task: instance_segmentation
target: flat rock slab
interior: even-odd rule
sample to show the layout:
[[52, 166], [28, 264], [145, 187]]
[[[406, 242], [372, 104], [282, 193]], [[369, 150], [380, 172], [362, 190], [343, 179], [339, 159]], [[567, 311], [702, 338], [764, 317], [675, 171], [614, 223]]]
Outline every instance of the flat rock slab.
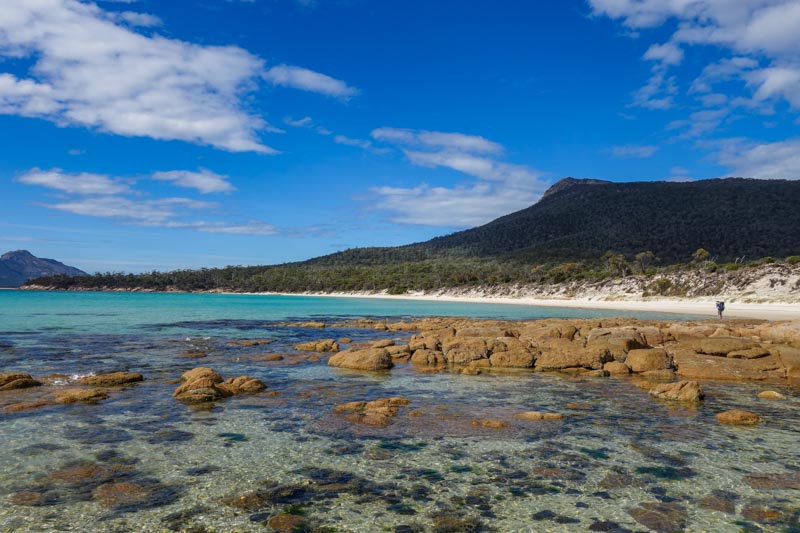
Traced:
[[717, 414], [716, 417], [719, 422], [723, 424], [740, 425], [754, 425], [759, 423], [762, 419], [756, 414], [748, 411], [737, 409], [726, 411]]

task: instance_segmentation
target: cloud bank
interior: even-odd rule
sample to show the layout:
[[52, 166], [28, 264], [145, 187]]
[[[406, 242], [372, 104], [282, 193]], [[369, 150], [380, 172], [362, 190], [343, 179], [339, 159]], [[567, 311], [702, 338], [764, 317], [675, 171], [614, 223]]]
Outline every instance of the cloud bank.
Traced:
[[260, 132], [276, 131], [246, 104], [245, 97], [257, 89], [259, 80], [302, 90], [343, 97], [357, 95], [357, 90], [334, 78], [299, 67], [282, 65], [266, 70], [262, 59], [236, 46], [205, 46], [160, 36], [137, 33], [133, 27], [154, 27], [162, 22], [150, 14], [132, 12], [114, 13], [105, 11], [96, 5], [75, 0], [26, 0], [22, 1], [3, 1], [0, 11], [0, 56], [26, 60], [30, 65], [23, 77], [7, 72], [0, 72], [0, 113], [47, 119], [59, 125], [76, 125], [124, 136], [141, 136], [164, 140], [180, 140], [236, 152], [278, 153], [259, 139]]

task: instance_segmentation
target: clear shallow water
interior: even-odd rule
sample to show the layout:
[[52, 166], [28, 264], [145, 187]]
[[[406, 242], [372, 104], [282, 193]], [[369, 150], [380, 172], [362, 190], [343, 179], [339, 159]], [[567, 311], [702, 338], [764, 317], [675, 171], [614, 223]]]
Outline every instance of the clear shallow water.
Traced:
[[[313, 339], [348, 336], [356, 341], [383, 338], [407, 339], [407, 334], [353, 329], [320, 330], [277, 326], [277, 321], [335, 317], [448, 315], [513, 318], [589, 315], [585, 311], [399, 301], [209, 295], [0, 292], [0, 371], [26, 371], [35, 376], [128, 370], [144, 373], [144, 383], [114, 391], [99, 405], [55, 406], [0, 416], [0, 531], [265, 531], [265, 520], [282, 510], [305, 514], [311, 528], [329, 527], [339, 531], [489, 530], [506, 531], [646, 531], [651, 528], [699, 531], [798, 531], [800, 496], [800, 431], [797, 389], [769, 386], [794, 398], [782, 403], [756, 399], [763, 384], [704, 383], [708, 400], [696, 409], [654, 401], [627, 379], [578, 380], [551, 374], [480, 375], [420, 374], [404, 364], [383, 375], [341, 371], [291, 355], [293, 344]], [[194, 366], [210, 366], [226, 377], [248, 374], [268, 384], [267, 393], [226, 399], [209, 410], [186, 406], [172, 399], [173, 379]], [[355, 425], [331, 411], [338, 403], [400, 395], [411, 400], [386, 429]], [[765, 423], [756, 428], [734, 428], [717, 425], [713, 414], [729, 408], [744, 408], [761, 413]], [[110, 481], [132, 483], [143, 491], [104, 505], [100, 486]], [[525, 422], [512, 414], [532, 410], [565, 413], [563, 422]], [[0, 405], [47, 396], [53, 387], [0, 394]], [[230, 345], [237, 338], [274, 338], [274, 344], [249, 348]], [[473, 427], [471, 421], [484, 418], [504, 420], [510, 425], [502, 430]], [[266, 362], [258, 357], [269, 352], [285, 353], [284, 361]], [[182, 355], [200, 348], [210, 355], [189, 360]], [[228, 499], [251, 495], [234, 506]]]

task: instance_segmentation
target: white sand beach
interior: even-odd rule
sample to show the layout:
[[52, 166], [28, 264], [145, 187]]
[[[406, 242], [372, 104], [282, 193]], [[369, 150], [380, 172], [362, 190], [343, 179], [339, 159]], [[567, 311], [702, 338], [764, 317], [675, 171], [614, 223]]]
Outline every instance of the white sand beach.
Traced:
[[[706, 315], [715, 318], [717, 314], [714, 299], [677, 298], [619, 299], [585, 298], [541, 298], [526, 296], [512, 297], [481, 295], [477, 291], [473, 294], [428, 294], [414, 291], [404, 295], [391, 295], [384, 293], [303, 293], [304, 296], [393, 299], [458, 302], [580, 308], [607, 309], [625, 311], [640, 311]], [[753, 318], [771, 320], [800, 320], [800, 303], [774, 302], [746, 302], [726, 301], [726, 307], [723, 318]], [[280, 293], [286, 296], [299, 295]]]

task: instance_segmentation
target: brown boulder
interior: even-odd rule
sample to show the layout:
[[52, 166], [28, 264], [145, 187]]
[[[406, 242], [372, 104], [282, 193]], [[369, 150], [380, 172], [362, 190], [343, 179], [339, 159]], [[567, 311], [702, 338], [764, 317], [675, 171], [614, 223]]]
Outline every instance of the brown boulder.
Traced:
[[748, 359], [755, 359], [763, 357], [770, 355], [770, 351], [762, 347], [755, 347], [749, 349], [732, 351], [727, 354], [727, 357], [731, 358]]
[[370, 402], [362, 401], [351, 402], [334, 407], [334, 412], [339, 413], [352, 413], [347, 420], [371, 426], [383, 427], [387, 426], [399, 411], [399, 407], [407, 405], [410, 403], [408, 399], [401, 397], [393, 397], [389, 398], [381, 398]]
[[208, 378], [214, 383], [219, 383], [223, 381], [222, 376], [210, 368], [204, 367], [198, 367], [185, 372], [181, 377], [181, 381], [188, 382], [200, 378]]
[[511, 368], [533, 368], [536, 359], [535, 355], [525, 348], [515, 348], [511, 350], [496, 352], [491, 355], [489, 360], [492, 367]]
[[75, 388], [71, 389], [65, 389], [55, 392], [55, 400], [60, 403], [65, 404], [81, 403], [94, 404], [102, 400], [106, 399], [108, 395], [105, 389], [86, 389]]
[[734, 409], [718, 413], [716, 417], [718, 421], [723, 424], [746, 425], [751, 425], [758, 424], [761, 420], [757, 414], [747, 411], [738, 409]]
[[607, 348], [585, 347], [579, 342], [571, 342], [560, 338], [546, 341], [540, 345], [541, 353], [537, 356], [535, 366], [537, 370], [558, 370], [570, 368], [578, 368], [601, 369], [605, 363], [614, 360]]
[[384, 348], [372, 348], [360, 350], [347, 350], [339, 352], [333, 356], [328, 361], [328, 365], [338, 367], [357, 370], [378, 371], [391, 369], [393, 366], [392, 358], [389, 352]]
[[463, 365], [476, 360], [488, 358], [490, 350], [485, 339], [476, 337], [457, 337], [442, 342], [442, 350], [449, 364]]
[[697, 381], [680, 381], [680, 382], [660, 384], [649, 390], [649, 395], [662, 399], [680, 401], [688, 401], [695, 402], [704, 399], [704, 392]]
[[607, 371], [611, 375], [626, 375], [630, 374], [631, 370], [626, 364], [618, 361], [611, 361], [604, 364], [603, 369]]
[[237, 346], [248, 347], [259, 346], [268, 344], [272, 343], [276, 341], [276, 339], [256, 339], [254, 340], [240, 340], [232, 342], [231, 344]]
[[443, 366], [447, 364], [447, 362], [442, 352], [437, 350], [423, 349], [418, 349], [413, 354], [410, 361], [412, 365], [421, 366], [431, 366], [435, 367], [439, 366]]
[[246, 394], [251, 394], [260, 392], [266, 389], [266, 385], [258, 379], [247, 376], [240, 376], [235, 378], [230, 378], [218, 384], [218, 388], [228, 391], [231, 395]]
[[28, 373], [0, 373], [0, 391], [26, 388], [43, 385], [42, 383], [33, 379]]
[[718, 356], [726, 356], [731, 352], [746, 350], [753, 348], [757, 344], [751, 339], [736, 337], [715, 337], [698, 340], [692, 346], [696, 352], [702, 354]]
[[773, 355], [756, 359], [738, 359], [699, 354], [683, 347], [673, 348], [672, 354], [674, 362], [677, 368], [677, 374], [684, 378], [697, 379], [746, 380], [783, 379], [787, 374], [779, 358]]
[[303, 351], [326, 352], [339, 352], [339, 345], [335, 339], [324, 339], [322, 340], [312, 341], [295, 345], [295, 349]]
[[112, 372], [114, 373], [100, 374], [92, 376], [87, 376], [78, 381], [79, 385], [96, 386], [114, 386], [134, 383], [143, 381], [143, 377], [142, 374], [133, 372]]
[[628, 352], [625, 364], [630, 368], [632, 372], [637, 373], [655, 370], [671, 369], [671, 358], [664, 349], [658, 348], [652, 349], [636, 349]]

